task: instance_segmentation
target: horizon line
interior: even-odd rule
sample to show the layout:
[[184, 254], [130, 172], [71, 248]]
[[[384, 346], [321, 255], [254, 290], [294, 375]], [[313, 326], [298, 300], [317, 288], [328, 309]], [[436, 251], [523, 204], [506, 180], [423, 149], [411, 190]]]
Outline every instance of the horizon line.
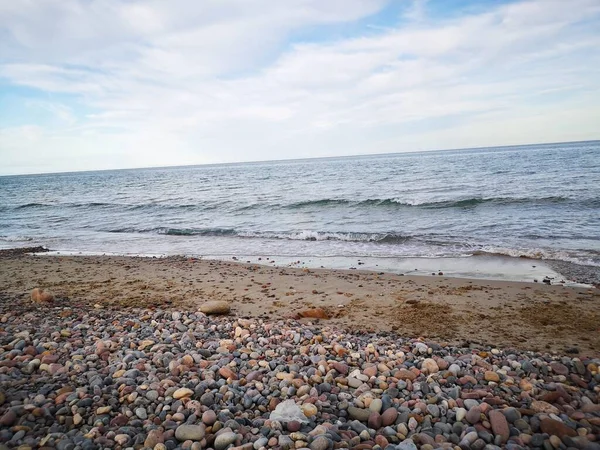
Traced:
[[71, 170], [55, 172], [37, 172], [17, 174], [0, 174], [0, 177], [11, 177], [45, 175], [63, 175], [81, 173], [117, 171], [138, 170], [165, 169], [222, 166], [244, 164], [287, 162], [316, 160], [359, 157], [373, 157], [391, 155], [444, 152], [481, 150], [486, 149], [505, 149], [517, 147], [527, 147], [547, 145], [555, 145], [600, 142], [600, 139], [593, 139], [589, 140], [564, 141], [556, 142], [546, 142], [521, 144], [481, 146], [461, 148], [433, 149], [429, 150], [414, 150], [399, 152], [388, 152], [368, 154], [356, 154], [333, 156], [322, 156], [299, 158], [289, 158], [258, 160], [236, 161], [232, 162], [188, 164], [132, 167], [100, 169]]

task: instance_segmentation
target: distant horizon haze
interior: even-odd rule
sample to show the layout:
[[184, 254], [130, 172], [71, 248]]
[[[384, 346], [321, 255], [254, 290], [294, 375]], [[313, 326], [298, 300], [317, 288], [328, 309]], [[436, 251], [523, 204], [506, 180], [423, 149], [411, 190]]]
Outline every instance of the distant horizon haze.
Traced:
[[436, 149], [414, 150], [380, 153], [369, 153], [327, 156], [319, 156], [300, 158], [296, 158], [292, 157], [288, 158], [256, 160], [246, 160], [190, 164], [163, 165], [157, 166], [121, 167], [98, 169], [89, 169], [23, 173], [5, 174], [1, 172], [2, 168], [0, 166], [0, 177], [5, 176], [25, 176], [63, 174], [128, 170], [161, 169], [192, 168], [193, 167], [250, 164], [303, 161], [323, 159], [338, 159], [358, 157], [364, 157], [391, 156], [405, 154], [455, 152], [517, 148], [519, 149], [540, 146], [545, 146], [593, 143], [600, 142], [600, 139], [593, 139], [589, 140], [556, 142], [546, 142], [523, 144], [482, 146], [465, 148], [442, 148]]

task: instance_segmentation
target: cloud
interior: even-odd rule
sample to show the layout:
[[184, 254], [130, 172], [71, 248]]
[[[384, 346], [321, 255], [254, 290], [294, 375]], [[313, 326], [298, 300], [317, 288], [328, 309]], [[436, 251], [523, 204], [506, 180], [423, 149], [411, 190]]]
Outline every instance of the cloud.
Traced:
[[[210, 1], [141, 2], [54, 0], [41, 2], [25, 1], [0, 4], [0, 74], [9, 85], [31, 88], [51, 98], [34, 100], [65, 120], [51, 128], [23, 120], [23, 126], [0, 128], [0, 154], [6, 162], [5, 172], [84, 169], [353, 154], [578, 139], [600, 138], [593, 121], [600, 122], [600, 50], [600, 4], [595, 0], [511, 2], [452, 16], [436, 10], [436, 1], [405, 3], [409, 11], [378, 28], [369, 27], [372, 14], [386, 15], [393, 3], [372, 0]], [[36, 140], [22, 138], [34, 128]], [[33, 156], [43, 146], [45, 158]]]

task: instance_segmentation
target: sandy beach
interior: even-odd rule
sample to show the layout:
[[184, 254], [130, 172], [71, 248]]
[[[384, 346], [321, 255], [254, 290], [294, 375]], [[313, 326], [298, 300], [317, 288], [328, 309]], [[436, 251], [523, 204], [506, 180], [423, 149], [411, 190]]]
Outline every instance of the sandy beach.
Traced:
[[[598, 333], [600, 296], [596, 289], [448, 278], [443, 276], [413, 277], [370, 272], [284, 268], [178, 257], [154, 258], [27, 255], [19, 251], [2, 251], [0, 278], [0, 448], [78, 450], [115, 449], [316, 450], [484, 450], [539, 448], [597, 450], [600, 431]], [[205, 308], [216, 301], [230, 310], [228, 315], [214, 315]], [[35, 303], [42, 295], [35, 288], [43, 288], [55, 294], [53, 302]], [[310, 313], [324, 318], [301, 318]]]
[[84, 305], [110, 309], [133, 308], [162, 308], [195, 312], [205, 301], [222, 300], [230, 304], [232, 317], [276, 320], [296, 318], [300, 312], [316, 308], [321, 309], [329, 318], [319, 323], [356, 331], [385, 333], [393, 332], [401, 336], [429, 338], [456, 344], [484, 345], [542, 352], [571, 353], [588, 356], [600, 356], [600, 290], [593, 288], [578, 288], [529, 283], [461, 279], [441, 276], [404, 276], [363, 271], [281, 268], [260, 265], [176, 257], [162, 258], [147, 258], [104, 256], [36, 256], [7, 254], [1, 258], [0, 285], [4, 298], [27, 301], [32, 288], [42, 287], [53, 291], [59, 305], [74, 307]]

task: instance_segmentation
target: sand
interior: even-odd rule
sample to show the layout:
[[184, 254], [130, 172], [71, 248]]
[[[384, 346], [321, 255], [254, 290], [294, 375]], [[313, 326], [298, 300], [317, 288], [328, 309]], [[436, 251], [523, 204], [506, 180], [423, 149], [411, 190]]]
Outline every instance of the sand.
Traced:
[[363, 271], [315, 269], [278, 268], [252, 264], [194, 259], [180, 257], [148, 258], [106, 256], [36, 256], [7, 253], [0, 256], [0, 301], [24, 300], [36, 286], [48, 289], [55, 294], [57, 302], [73, 307], [95, 305], [99, 308], [161, 308], [194, 311], [205, 301], [220, 299], [231, 303], [232, 315], [245, 318], [281, 319], [294, 317], [298, 312], [310, 308], [322, 308], [331, 318], [319, 322], [354, 330], [383, 333], [390, 332], [409, 337], [421, 337], [463, 345], [483, 345], [562, 354], [577, 352], [581, 356], [600, 356], [600, 290], [529, 283], [450, 278], [443, 276], [404, 276]]

